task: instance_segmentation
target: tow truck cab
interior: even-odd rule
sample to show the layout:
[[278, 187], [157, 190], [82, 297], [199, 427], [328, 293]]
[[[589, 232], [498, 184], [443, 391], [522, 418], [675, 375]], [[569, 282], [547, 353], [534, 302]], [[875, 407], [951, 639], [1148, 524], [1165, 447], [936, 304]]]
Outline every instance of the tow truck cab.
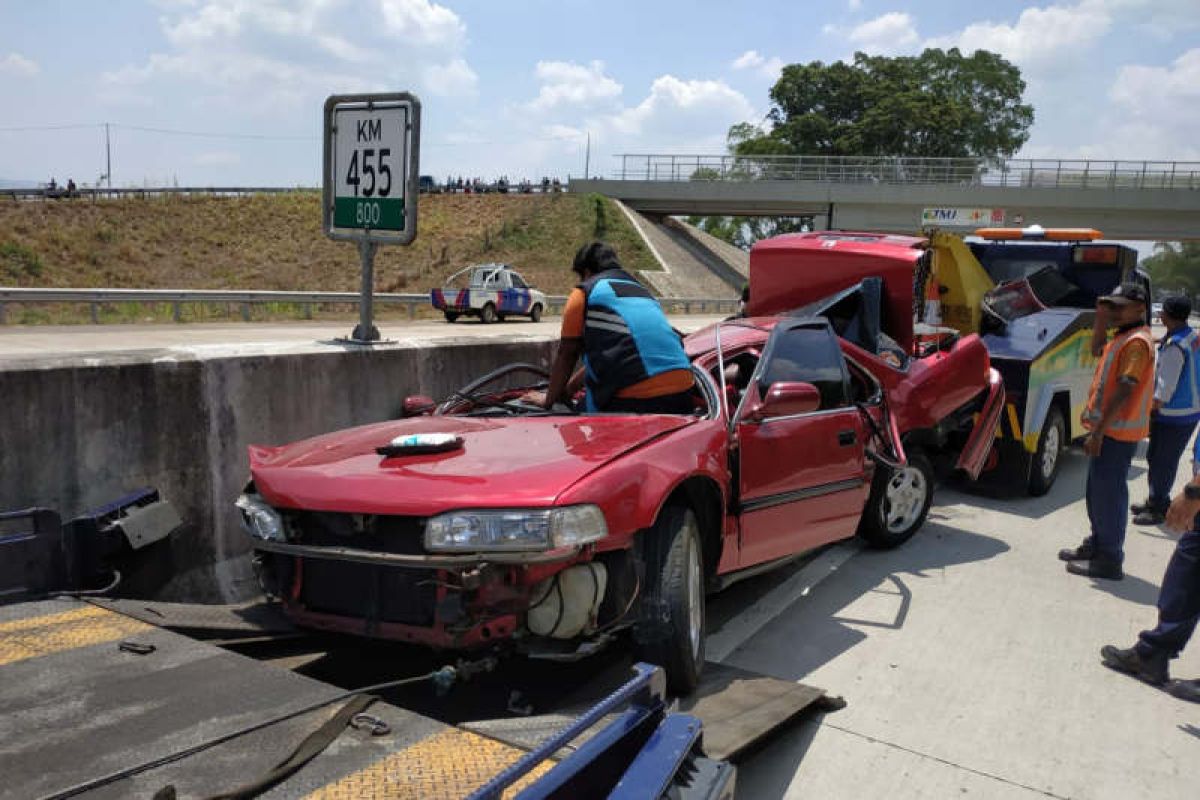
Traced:
[[[1137, 251], [1121, 244], [1100, 241], [1102, 233], [1091, 229], [1046, 229], [1035, 226], [1026, 229], [990, 228], [975, 231], [980, 240], [967, 242], [960, 236], [937, 231], [930, 235], [931, 267], [917, 274], [918, 292], [928, 297], [930, 282], [940, 302], [940, 320], [931, 320], [964, 334], [979, 333], [1006, 384], [1007, 404], [997, 445], [999, 468], [991, 476], [996, 482], [1037, 495], [1047, 493], [1057, 477], [1062, 447], [1085, 434], [1080, 418], [1098, 359], [1089, 350], [1097, 300], [1124, 282], [1138, 282], [1150, 293], [1150, 278], [1137, 268]], [[923, 304], [917, 310], [919, 320], [930, 312]]]

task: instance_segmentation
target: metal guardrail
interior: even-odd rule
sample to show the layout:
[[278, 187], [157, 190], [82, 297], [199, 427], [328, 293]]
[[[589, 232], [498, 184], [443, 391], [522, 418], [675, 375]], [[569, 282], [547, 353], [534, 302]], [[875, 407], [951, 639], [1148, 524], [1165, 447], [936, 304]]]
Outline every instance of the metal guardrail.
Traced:
[[[10, 288], [0, 287], [0, 324], [6, 323], [6, 304], [80, 303], [90, 305], [92, 323], [99, 323], [99, 309], [103, 304], [120, 303], [172, 304], [174, 321], [182, 322], [182, 305], [186, 303], [215, 303], [240, 305], [243, 320], [251, 321], [251, 306], [256, 304], [283, 303], [301, 305], [305, 318], [311, 318], [312, 306], [326, 304], [358, 305], [361, 296], [356, 292], [318, 292], [134, 289], [107, 289]], [[659, 298], [661, 304], [672, 313], [722, 313], [735, 311], [739, 300], [719, 298]], [[430, 294], [379, 293], [372, 296], [376, 306], [406, 306], [410, 319], [415, 319], [418, 308], [432, 308]], [[547, 296], [548, 311], [560, 311], [566, 302], [566, 296]]]
[[623, 154], [613, 179], [648, 181], [809, 181], [830, 183], [941, 184], [987, 187], [1112, 189], [1118, 188], [1200, 190], [1200, 162], [1039, 159], [1012, 159], [996, 162], [972, 158], [865, 157], [818, 156], [757, 156], [650, 154]]

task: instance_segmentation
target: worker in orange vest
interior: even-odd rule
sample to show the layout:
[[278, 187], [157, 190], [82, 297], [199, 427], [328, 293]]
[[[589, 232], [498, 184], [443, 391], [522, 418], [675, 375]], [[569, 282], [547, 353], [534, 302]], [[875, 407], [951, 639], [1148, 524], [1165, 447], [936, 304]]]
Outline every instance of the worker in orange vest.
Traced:
[[[1084, 447], [1089, 458], [1086, 497], [1091, 533], [1077, 548], [1060, 550], [1059, 558], [1067, 562], [1066, 569], [1073, 574], [1113, 580], [1122, 580], [1128, 497], [1128, 474], [1137, 444], [1149, 434], [1151, 402], [1154, 386], [1154, 360], [1152, 335], [1146, 320], [1147, 295], [1142, 285], [1125, 282], [1113, 294], [1099, 298], [1093, 332], [1093, 353], [1100, 356], [1081, 422], [1089, 430]], [[1115, 335], [1109, 341], [1107, 329], [1115, 326]]]

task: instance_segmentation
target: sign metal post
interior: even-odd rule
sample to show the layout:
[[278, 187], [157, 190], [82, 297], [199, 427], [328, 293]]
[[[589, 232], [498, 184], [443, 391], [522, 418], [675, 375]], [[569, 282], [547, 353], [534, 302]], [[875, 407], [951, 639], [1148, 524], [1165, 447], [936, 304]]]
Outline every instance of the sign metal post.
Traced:
[[360, 320], [347, 342], [359, 344], [380, 343], [379, 333], [373, 323], [374, 258], [380, 244], [409, 244], [416, 238], [417, 218], [421, 103], [416, 96], [406, 92], [393, 93], [340, 95], [329, 96], [324, 106], [322, 224], [326, 235], [333, 240], [357, 242], [360, 253], [361, 277]]

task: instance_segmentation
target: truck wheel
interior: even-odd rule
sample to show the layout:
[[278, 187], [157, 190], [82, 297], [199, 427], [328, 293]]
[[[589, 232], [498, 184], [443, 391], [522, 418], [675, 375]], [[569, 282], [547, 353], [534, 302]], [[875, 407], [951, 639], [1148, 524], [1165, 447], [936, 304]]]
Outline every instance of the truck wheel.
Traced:
[[480, 319], [482, 323], [487, 324], [494, 323], [497, 319], [497, 314], [494, 304], [489, 302], [483, 306], [480, 312]]
[[638, 622], [635, 631], [636, 651], [638, 659], [664, 667], [669, 689], [682, 696], [692, 693], [698, 684], [704, 661], [705, 642], [704, 629], [705, 605], [702, 544], [696, 516], [690, 508], [679, 506], [666, 506], [655, 524], [642, 538], [645, 576]]
[[861, 520], [858, 533], [871, 547], [882, 549], [894, 548], [911, 538], [924, 522], [932, 501], [934, 484], [932, 464], [923, 453], [914, 449], [907, 454], [908, 462], [902, 469], [894, 471], [882, 465], [877, 466], [872, 488]]
[[1061, 464], [1061, 453], [1066, 440], [1066, 422], [1058, 405], [1051, 405], [1041, 431], [1036, 451], [1032, 457], [1028, 487], [1029, 494], [1033, 496], [1042, 496], [1049, 492], [1055, 481]]
[[454, 323], [458, 317], [458, 313], [449, 311], [445, 311], [444, 315], [446, 322], [450, 323]]
[[542, 315], [542, 305], [539, 303], [533, 306], [530, 312], [531, 321], [535, 323], [540, 322]]

